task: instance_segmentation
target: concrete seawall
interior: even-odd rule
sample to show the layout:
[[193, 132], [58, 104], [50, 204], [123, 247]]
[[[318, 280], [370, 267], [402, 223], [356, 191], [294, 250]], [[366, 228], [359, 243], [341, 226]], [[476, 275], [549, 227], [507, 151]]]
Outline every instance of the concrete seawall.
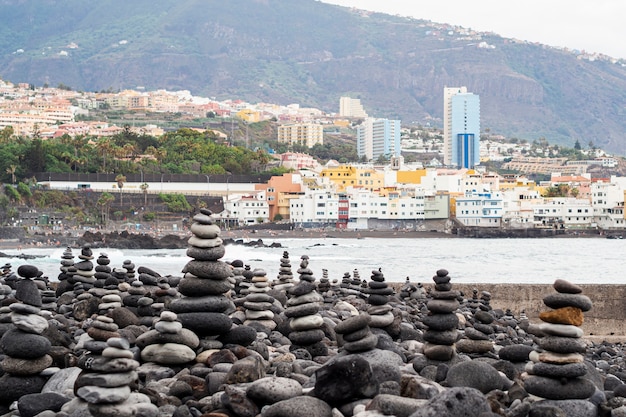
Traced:
[[[602, 284], [598, 285], [589, 284], [580, 285], [583, 289], [583, 294], [589, 297], [593, 303], [593, 308], [584, 314], [585, 320], [582, 327], [586, 336], [604, 336], [613, 341], [621, 340], [626, 342], [626, 285], [618, 285]], [[487, 291], [492, 294], [491, 305], [494, 309], [511, 310], [517, 318], [523, 309], [532, 323], [540, 323], [539, 312], [550, 310], [544, 305], [542, 300], [544, 296], [556, 292], [551, 284], [455, 284], [452, 279], [453, 290], [462, 291], [466, 298], [471, 297], [473, 288], [479, 291]], [[402, 284], [393, 282], [394, 287], [399, 290]], [[429, 288], [429, 284], [423, 286]]]

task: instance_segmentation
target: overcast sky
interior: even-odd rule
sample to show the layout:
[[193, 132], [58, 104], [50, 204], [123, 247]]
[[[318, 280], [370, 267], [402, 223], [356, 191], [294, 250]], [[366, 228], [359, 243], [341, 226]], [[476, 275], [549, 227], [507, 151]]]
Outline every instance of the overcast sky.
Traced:
[[626, 58], [626, 0], [438, 0], [322, 0], [323, 2], [369, 10], [418, 18], [440, 23], [448, 23], [480, 31], [492, 31], [504, 37], [542, 43], [547, 45], [602, 53], [617, 58]]

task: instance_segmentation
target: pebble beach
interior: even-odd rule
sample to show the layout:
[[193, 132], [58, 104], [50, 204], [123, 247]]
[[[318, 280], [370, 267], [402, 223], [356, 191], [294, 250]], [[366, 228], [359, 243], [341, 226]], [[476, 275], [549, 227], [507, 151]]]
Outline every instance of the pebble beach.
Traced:
[[[58, 281], [53, 283], [39, 271], [35, 262], [15, 268], [6, 263], [0, 271], [0, 416], [43, 417], [123, 416], [152, 417], [371, 417], [382, 416], [413, 417], [447, 416], [452, 417], [626, 416], [626, 374], [622, 343], [586, 339], [582, 326], [595, 301], [580, 286], [558, 278], [542, 298], [544, 308], [537, 319], [496, 307], [488, 291], [459, 292], [444, 265], [434, 272], [431, 284], [389, 285], [382, 270], [345, 273], [341, 279], [329, 279], [326, 269], [317, 277], [307, 256], [283, 251], [277, 277], [269, 277], [263, 269], [237, 261], [225, 262], [224, 238], [256, 238], [304, 237], [337, 238], [380, 237], [382, 232], [266, 231], [238, 235], [220, 230], [209, 210], [202, 210], [193, 217], [187, 251], [189, 259], [179, 276], [166, 275], [128, 259], [122, 266], [112, 266], [107, 254], [89, 246], [66, 248], [59, 262]], [[386, 232], [384, 237], [403, 236], [452, 237], [441, 232]]]

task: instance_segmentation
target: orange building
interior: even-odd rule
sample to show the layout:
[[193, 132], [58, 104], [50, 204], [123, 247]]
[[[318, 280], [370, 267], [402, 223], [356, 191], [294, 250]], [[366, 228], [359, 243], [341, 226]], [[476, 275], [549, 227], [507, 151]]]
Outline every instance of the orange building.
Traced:
[[289, 173], [281, 176], [275, 176], [271, 177], [267, 184], [259, 184], [255, 186], [255, 190], [262, 190], [266, 192], [267, 200], [269, 207], [269, 220], [273, 222], [278, 214], [284, 220], [288, 220], [290, 216], [290, 199], [300, 197], [303, 193], [301, 174]]

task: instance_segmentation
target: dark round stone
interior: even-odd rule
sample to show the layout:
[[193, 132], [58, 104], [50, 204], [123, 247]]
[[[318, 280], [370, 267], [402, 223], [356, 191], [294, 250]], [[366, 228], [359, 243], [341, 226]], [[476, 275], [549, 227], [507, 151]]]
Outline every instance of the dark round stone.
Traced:
[[494, 316], [485, 311], [479, 310], [474, 313], [474, 319], [484, 324], [488, 324], [492, 323], [495, 319]]
[[429, 329], [434, 330], [446, 330], [455, 329], [457, 326], [459, 321], [457, 315], [453, 313], [449, 313], [445, 314], [430, 314], [423, 317], [422, 321]]
[[233, 328], [227, 333], [218, 339], [225, 345], [232, 344], [240, 345], [245, 347], [249, 345], [256, 340], [257, 332], [254, 328], [247, 326], [242, 325]]
[[16, 329], [12, 329], [4, 333], [4, 334], [0, 340], [0, 346], [5, 354], [15, 358], [26, 359], [35, 359], [43, 356], [47, 354], [51, 347], [50, 341], [45, 337], [37, 334], [29, 333]]
[[29, 394], [40, 393], [48, 378], [39, 375], [23, 376], [13, 376], [9, 374], [5, 374], [0, 377], [0, 402], [5, 403], [10, 403], [17, 400], [22, 397]]
[[315, 384], [314, 393], [315, 397], [320, 399], [332, 406], [347, 403], [354, 400], [364, 398], [373, 398], [378, 392], [379, 386], [376, 378], [368, 361], [359, 355], [350, 355], [342, 357], [337, 357], [323, 366], [315, 372]]
[[442, 300], [434, 299], [427, 302], [427, 307], [430, 312], [435, 313], [451, 313], [459, 308], [459, 303], [456, 299], [452, 300]]
[[370, 315], [366, 313], [362, 313], [356, 316], [352, 316], [347, 319], [342, 321], [336, 325], [334, 329], [336, 333], [343, 334], [351, 333], [367, 327], [371, 319]]
[[383, 305], [387, 304], [389, 300], [387, 295], [383, 295], [373, 294], [368, 297], [368, 300], [369, 304], [376, 306]]
[[307, 294], [315, 290], [316, 290], [316, 285], [311, 282], [306, 281], [302, 281], [297, 284], [289, 289], [288, 293], [293, 296], [299, 296]]
[[[187, 249], [186, 253], [189, 257], [193, 258], [198, 261], [216, 261], [224, 257], [225, 253], [225, 247], [222, 245], [211, 248], [202, 248], [191, 246]], [[231, 264], [233, 266], [237, 266], [232, 263]]]
[[42, 305], [41, 296], [37, 284], [33, 280], [29, 279], [23, 279], [17, 281], [16, 286], [16, 291], [15, 298], [23, 302], [32, 306], [41, 307]]
[[553, 379], [568, 378], [574, 378], [582, 376], [587, 373], [587, 366], [583, 363], [561, 364], [553, 364], [538, 362], [532, 364], [532, 369], [529, 373], [535, 375], [548, 377]]
[[512, 362], [527, 362], [529, 359], [529, 354], [534, 350], [532, 346], [525, 345], [521, 344], [514, 344], [512, 345], [504, 346], [498, 351], [498, 355], [502, 360], [506, 360]]
[[39, 270], [36, 266], [30, 265], [22, 265], [18, 267], [17, 272], [19, 276], [26, 278], [34, 278], [38, 276]]
[[232, 320], [226, 315], [221, 313], [205, 312], [195, 312], [191, 313], [178, 313], [178, 318], [184, 327], [196, 333], [200, 336], [221, 335], [227, 333], [230, 329], [232, 325]]
[[189, 273], [198, 277], [219, 280], [224, 279], [232, 275], [232, 267], [227, 263], [220, 261], [216, 261], [212, 262], [208, 261], [195, 261], [195, 260], [187, 263], [181, 272], [185, 273]]
[[579, 286], [563, 279], [558, 279], [554, 282], [553, 286], [556, 291], [560, 293], [577, 294], [582, 293], [582, 288]]
[[288, 307], [284, 312], [285, 316], [289, 318], [296, 317], [301, 317], [314, 314], [319, 312], [320, 307], [318, 303], [305, 303], [299, 305]]
[[173, 312], [178, 314], [182, 313], [205, 312], [212, 312], [223, 313], [227, 311], [234, 310], [234, 304], [230, 298], [223, 296], [204, 296], [200, 297], [190, 297], [175, 299], [170, 302], [169, 309]]
[[212, 279], [200, 278], [192, 275], [186, 274], [184, 278], [179, 282], [178, 291], [183, 295], [191, 297], [197, 297], [211, 295], [219, 296], [231, 290], [231, 285], [229, 281], [225, 279], [220, 280]]
[[21, 417], [33, 417], [47, 410], [55, 412], [59, 412], [64, 404], [70, 401], [70, 397], [54, 392], [47, 392], [43, 393], [35, 393], [22, 396], [18, 401], [18, 409]]
[[565, 307], [575, 307], [580, 309], [584, 312], [589, 311], [592, 307], [592, 301], [586, 296], [579, 294], [558, 293], [546, 295], [543, 299], [544, 304], [549, 307], [553, 309], [557, 309]]
[[424, 333], [423, 337], [425, 341], [435, 344], [440, 345], [452, 345], [457, 341], [458, 337], [458, 332], [455, 328], [454, 330], [440, 331], [428, 330]]
[[565, 379], [557, 380], [540, 376], [530, 376], [524, 382], [524, 388], [530, 394], [544, 398], [554, 400], [579, 399], [586, 399], [592, 396], [596, 389], [592, 382], [587, 379], [583, 378]]
[[322, 340], [324, 337], [324, 332], [319, 329], [313, 329], [315, 330], [297, 331], [291, 332], [288, 337], [293, 344], [298, 345], [304, 346], [311, 345]]
[[583, 338], [576, 338], [553, 336], [546, 336], [539, 339], [538, 343], [541, 348], [556, 353], [586, 353], [586, 344]]
[[458, 291], [450, 290], [452, 291], [432, 291], [431, 296], [435, 299], [443, 300], [447, 300], [456, 299], [459, 295]]
[[366, 326], [362, 328], [349, 333], [345, 333], [342, 337], [345, 342], [353, 342], [360, 339], [367, 337], [371, 330], [369, 326]]

